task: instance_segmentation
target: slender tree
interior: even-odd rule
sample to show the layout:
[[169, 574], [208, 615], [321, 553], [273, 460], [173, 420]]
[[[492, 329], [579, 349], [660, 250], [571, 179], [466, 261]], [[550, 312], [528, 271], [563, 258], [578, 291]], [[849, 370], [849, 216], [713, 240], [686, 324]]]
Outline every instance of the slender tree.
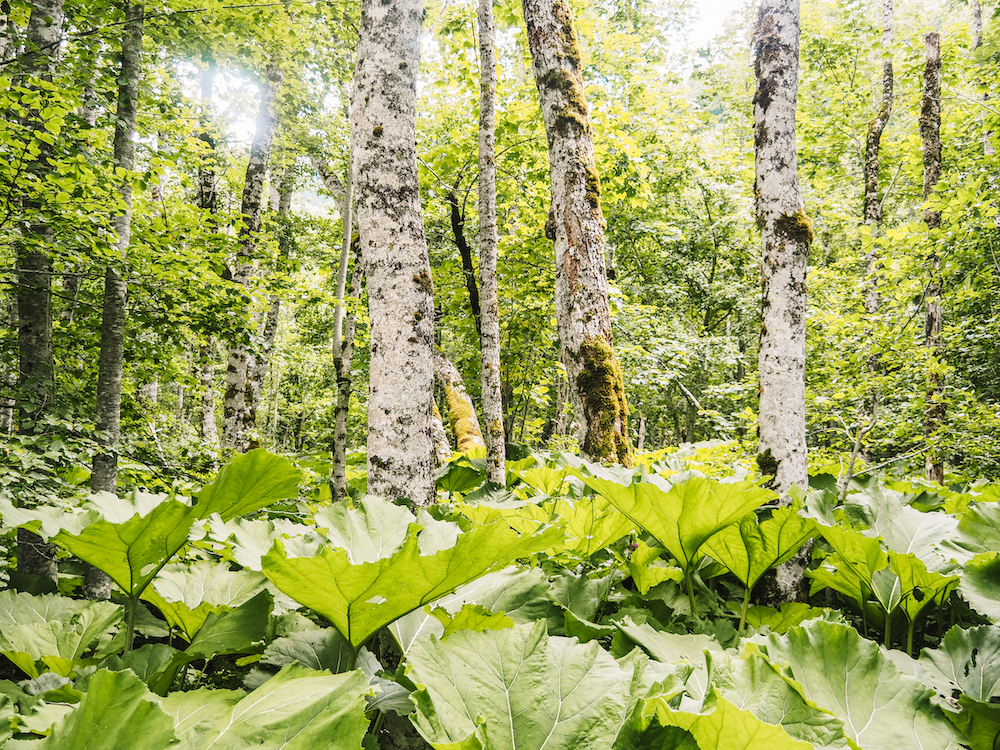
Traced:
[[[937, 249], [937, 231], [941, 224], [941, 213], [929, 202], [925, 205], [923, 217], [929, 232], [930, 250], [926, 259], [929, 276], [925, 292], [925, 346], [928, 358], [926, 387], [925, 434], [931, 447], [925, 457], [925, 478], [943, 484], [944, 464], [940, 452], [933, 444], [939, 430], [943, 427], [946, 408], [942, 393], [943, 377], [940, 367], [941, 357], [943, 353], [941, 335], [943, 325], [941, 259]], [[920, 127], [923, 143], [923, 194], [926, 202], [930, 199], [941, 176], [942, 147], [940, 134], [941, 118], [941, 70], [940, 35], [933, 31], [926, 36], [926, 54], [922, 105], [920, 117]]]
[[[51, 251], [55, 238], [42, 201], [33, 191], [39, 191], [51, 169], [52, 148], [48, 139], [39, 138], [37, 155], [24, 169], [32, 184], [22, 206], [26, 224], [16, 241], [17, 283], [19, 397], [26, 408], [20, 408], [18, 429], [21, 434], [33, 435], [50, 405], [54, 373]], [[41, 103], [47, 100], [44, 84], [53, 80], [64, 17], [62, 0], [37, 0], [32, 3], [25, 35], [24, 48], [18, 60], [18, 76], [25, 87], [38, 90]], [[42, 576], [55, 582], [57, 578], [56, 554], [54, 545], [42, 542], [41, 537], [25, 529], [17, 529], [18, 573]], [[45, 128], [44, 105], [34, 104], [23, 119], [28, 127], [38, 133]]]
[[368, 487], [372, 493], [392, 498], [408, 498], [413, 506], [429, 505], [434, 499], [433, 469], [434, 457], [431, 433], [433, 370], [433, 288], [420, 204], [415, 135], [416, 78], [419, 60], [419, 38], [423, 12], [422, 0], [363, 0], [351, 116], [352, 170], [355, 179], [357, 219], [368, 291], [371, 332], [370, 386], [368, 410]]
[[[133, 170], [135, 158], [135, 134], [138, 105], [144, 13], [143, 5], [126, 2], [114, 140], [114, 164], [116, 175], [120, 169], [123, 175], [117, 187], [122, 207], [114, 220], [118, 257], [106, 267], [96, 405], [96, 426], [102, 451], [94, 455], [91, 482], [93, 492], [116, 492], [121, 408], [127, 297], [127, 255], [131, 240], [132, 200], [132, 185], [127, 173]], [[89, 565], [85, 577], [85, 595], [89, 598], [110, 598], [111, 582], [109, 576]]]
[[[273, 62], [267, 68], [261, 84], [261, 99], [242, 197], [241, 211], [242, 221], [239, 237], [239, 249], [233, 264], [232, 281], [246, 289], [250, 286], [260, 229], [264, 197], [264, 184], [276, 122], [274, 99], [283, 79], [283, 71]], [[223, 447], [244, 451], [248, 446], [245, 426], [248, 371], [248, 353], [245, 343], [231, 345], [228, 355], [223, 420]]]
[[524, 0], [523, 6], [536, 83], [548, 141], [551, 187], [551, 208], [545, 234], [554, 241], [556, 265], [556, 302], [557, 326], [569, 382], [571, 398], [580, 429], [578, 435], [583, 453], [594, 459], [631, 465], [632, 457], [621, 368], [614, 353], [606, 272], [604, 222], [600, 203], [601, 187], [594, 159], [593, 138], [582, 82], [581, 53], [567, 0]]
[[460, 452], [466, 452], [474, 448], [485, 446], [479, 422], [474, 405], [457, 368], [439, 348], [434, 351], [434, 373], [444, 392], [450, 422], [455, 436], [457, 447]]
[[493, 0], [479, 0], [478, 7], [480, 70], [479, 166], [478, 184], [480, 295], [481, 399], [487, 451], [487, 480], [499, 484], [506, 484], [506, 456], [500, 369], [500, 329], [497, 274], [498, 254], [498, 240], [496, 208], [495, 121], [495, 99], [496, 85]]
[[[761, 0], [753, 37], [756, 78], [754, 106], [757, 221], [762, 237], [762, 318], [759, 357], [759, 463], [762, 473], [773, 476], [772, 485], [786, 503], [790, 486], [808, 487], [805, 404], [806, 272], [809, 246], [814, 236], [805, 212], [798, 181], [795, 126], [799, 54], [799, 0]], [[776, 604], [801, 598], [805, 561], [802, 554], [780, 566], [774, 579], [765, 583], [765, 601]]]

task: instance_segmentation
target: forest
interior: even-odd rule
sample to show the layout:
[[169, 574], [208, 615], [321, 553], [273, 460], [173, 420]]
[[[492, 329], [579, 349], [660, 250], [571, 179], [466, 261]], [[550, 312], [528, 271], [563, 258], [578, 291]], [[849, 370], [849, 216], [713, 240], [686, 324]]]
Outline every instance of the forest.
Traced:
[[972, 0], [746, 0], [708, 37], [698, 19], [720, 11], [693, 0], [250, 0], [0, 0], [0, 577], [0, 749], [573, 750], [1000, 749], [1000, 108], [1000, 9]]

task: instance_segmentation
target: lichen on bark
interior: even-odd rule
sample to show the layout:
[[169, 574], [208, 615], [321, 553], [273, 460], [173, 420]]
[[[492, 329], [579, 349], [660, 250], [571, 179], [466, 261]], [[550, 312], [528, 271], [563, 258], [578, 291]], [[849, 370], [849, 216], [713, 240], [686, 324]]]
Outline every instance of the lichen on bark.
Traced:
[[809, 245], [813, 242], [814, 236], [812, 224], [802, 209], [800, 209], [790, 214], [785, 214], [775, 219], [775, 231], [798, 243]]

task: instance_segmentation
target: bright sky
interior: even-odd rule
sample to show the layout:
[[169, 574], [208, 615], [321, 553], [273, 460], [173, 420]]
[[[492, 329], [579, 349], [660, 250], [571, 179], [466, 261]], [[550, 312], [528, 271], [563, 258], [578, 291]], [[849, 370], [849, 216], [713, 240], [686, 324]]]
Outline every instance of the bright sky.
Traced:
[[695, 0], [695, 6], [699, 15], [699, 19], [693, 26], [689, 41], [691, 47], [700, 47], [705, 45], [721, 32], [725, 21], [732, 12], [744, 4], [744, 0]]

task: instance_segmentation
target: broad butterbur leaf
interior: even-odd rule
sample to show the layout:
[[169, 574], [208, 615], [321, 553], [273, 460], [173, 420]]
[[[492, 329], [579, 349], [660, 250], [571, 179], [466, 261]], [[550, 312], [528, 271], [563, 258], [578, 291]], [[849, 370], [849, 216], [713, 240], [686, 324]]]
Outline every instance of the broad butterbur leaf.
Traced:
[[[535, 534], [520, 534], [502, 522], [485, 525], [474, 524], [467, 532], [454, 532], [454, 546], [445, 547], [439, 543], [445, 533], [432, 526], [429, 544], [421, 539], [420, 525], [410, 524], [403, 544], [389, 556], [370, 562], [352, 563], [350, 553], [341, 548], [325, 547], [314, 557], [293, 557], [278, 539], [275, 548], [263, 558], [263, 571], [280, 590], [329, 619], [353, 646], [360, 646], [379, 629], [410, 612], [416, 610], [484, 574], [502, 569], [514, 560], [550, 548], [563, 537], [560, 529], [539, 527]], [[368, 527], [381, 536], [378, 520], [387, 501], [367, 497], [359, 509], [351, 512], [365, 514], [373, 523], [354, 524], [353, 529]], [[422, 554], [422, 545], [430, 554]]]
[[334, 675], [290, 664], [247, 696], [241, 692], [204, 689], [170, 695], [162, 700], [163, 710], [173, 717], [180, 742], [177, 750], [208, 750], [212, 748], [259, 748], [263, 750], [359, 750], [368, 724], [364, 714], [364, 697], [369, 691], [368, 679], [358, 670]]
[[162, 710], [157, 697], [150, 693], [145, 684], [131, 671], [112, 672], [107, 670], [99, 670], [90, 678], [85, 696], [78, 706], [53, 728], [52, 733], [36, 746], [41, 750], [88, 750], [99, 747], [103, 750], [141, 750], [165, 748], [172, 745], [175, 735], [173, 720]]
[[930, 660], [949, 681], [971, 699], [983, 703], [989, 703], [992, 699], [1000, 698], [1000, 626], [985, 626], [964, 630], [956, 626], [950, 629], [942, 640], [938, 649], [924, 651], [922, 657]]
[[479, 747], [489, 750], [539, 749], [564, 750], [585, 746], [610, 747], [626, 717], [632, 701], [634, 668], [616, 661], [595, 643], [581, 645], [574, 639], [546, 636], [544, 622], [484, 633], [459, 632], [442, 641], [432, 638], [416, 641], [407, 656], [412, 668], [408, 676], [420, 687], [414, 696], [418, 708], [413, 720], [421, 734], [436, 748]]
[[862, 748], [903, 748], [946, 749], [957, 748], [960, 738], [938, 707], [931, 702], [932, 691], [913, 678], [900, 672], [875, 643], [864, 639], [850, 626], [817, 621], [806, 627], [793, 628], [785, 636], [773, 635], [763, 642], [762, 649], [771, 663], [782, 668], [785, 674], [803, 686], [806, 698], [843, 720], [846, 736]]
[[964, 566], [959, 587], [961, 594], [976, 611], [986, 616], [995, 624], [1000, 624], [1000, 553], [987, 554], [978, 556]]

